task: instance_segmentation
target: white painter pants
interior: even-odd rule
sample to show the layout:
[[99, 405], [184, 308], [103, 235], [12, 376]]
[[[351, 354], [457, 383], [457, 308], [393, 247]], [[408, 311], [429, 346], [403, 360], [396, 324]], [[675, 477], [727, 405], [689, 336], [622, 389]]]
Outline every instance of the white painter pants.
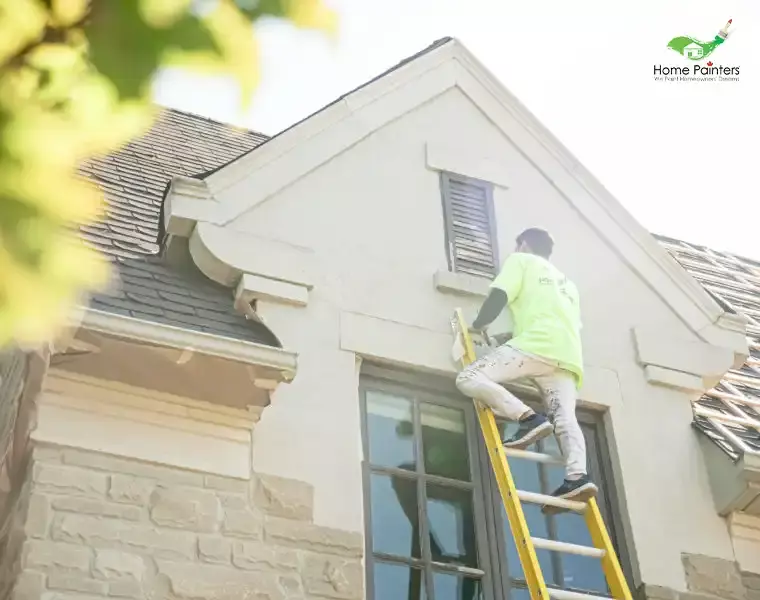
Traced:
[[507, 345], [502, 345], [487, 355], [477, 360], [461, 372], [457, 378], [456, 385], [463, 394], [487, 404], [497, 416], [516, 421], [530, 409], [526, 404], [499, 384], [525, 379], [533, 380], [541, 391], [544, 402], [554, 426], [554, 432], [566, 464], [566, 478], [575, 478], [586, 473], [586, 452], [585, 441], [575, 413], [577, 398], [575, 380], [573, 374], [551, 363], [515, 349]]

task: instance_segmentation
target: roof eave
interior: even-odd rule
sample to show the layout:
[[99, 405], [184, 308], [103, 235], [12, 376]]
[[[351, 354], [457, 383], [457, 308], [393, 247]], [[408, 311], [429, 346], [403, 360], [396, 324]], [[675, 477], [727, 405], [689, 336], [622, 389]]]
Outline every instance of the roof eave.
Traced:
[[182, 350], [188, 350], [205, 355], [270, 369], [278, 372], [282, 382], [290, 382], [295, 378], [297, 371], [297, 353], [279, 348], [211, 334], [138, 319], [132, 317], [90, 309], [82, 310], [74, 319], [76, 327], [129, 340]]

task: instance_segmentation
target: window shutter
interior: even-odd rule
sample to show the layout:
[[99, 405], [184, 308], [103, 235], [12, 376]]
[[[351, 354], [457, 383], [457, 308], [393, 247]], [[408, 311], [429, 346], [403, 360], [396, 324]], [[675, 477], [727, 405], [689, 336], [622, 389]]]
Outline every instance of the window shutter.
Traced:
[[492, 185], [486, 182], [448, 173], [441, 173], [441, 181], [446, 227], [446, 239], [449, 261], [449, 267], [453, 271], [491, 277], [496, 273], [498, 266], [498, 259], [495, 222], [493, 207]]

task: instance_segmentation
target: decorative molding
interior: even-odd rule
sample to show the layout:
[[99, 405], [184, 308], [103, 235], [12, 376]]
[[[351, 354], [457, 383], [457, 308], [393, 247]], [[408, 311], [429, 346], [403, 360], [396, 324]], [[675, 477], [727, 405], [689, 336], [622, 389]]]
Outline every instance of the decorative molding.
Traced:
[[164, 200], [164, 221], [165, 229], [168, 234], [188, 237], [192, 232], [196, 222], [206, 220], [212, 217], [216, 202], [205, 180], [182, 176], [174, 176], [171, 181]]
[[668, 381], [675, 379], [675, 375], [666, 375], [665, 370], [696, 376], [701, 381], [698, 387], [693, 388], [694, 382], [687, 383], [682, 377], [676, 387], [686, 384], [685, 389], [707, 390], [717, 384], [734, 363], [735, 357], [733, 349], [720, 347], [700, 341], [686, 341], [676, 338], [660, 328], [648, 327], [634, 327], [632, 331], [638, 361], [644, 367], [657, 367], [650, 370], [648, 376], [653, 376], [657, 380], [662, 376], [666, 385]]
[[441, 270], [434, 273], [434, 285], [439, 292], [457, 295], [474, 297], [482, 299], [488, 295], [490, 282], [488, 279], [467, 274]]
[[475, 179], [488, 182], [504, 188], [510, 188], [509, 179], [504, 175], [508, 169], [508, 165], [502, 165], [487, 157], [474, 155], [467, 149], [460, 145], [455, 145], [447, 142], [429, 141], [426, 145], [426, 167], [435, 171], [444, 171], [454, 173]]
[[709, 388], [705, 385], [701, 377], [694, 375], [657, 366], [648, 365], [644, 367], [645, 376], [648, 383], [687, 392], [691, 392], [698, 396]]
[[299, 306], [307, 306], [309, 292], [306, 287], [246, 273], [241, 276], [235, 294], [236, 306], [240, 302], [250, 303], [256, 300], [266, 300]]
[[196, 226], [189, 240], [190, 252], [197, 266], [206, 276], [220, 284], [230, 287], [237, 285], [240, 276], [245, 273], [301, 286], [309, 290], [314, 288], [315, 257], [313, 250], [277, 240], [269, 239], [222, 227], [206, 222], [200, 222]]
[[247, 411], [196, 401], [52, 369], [39, 403], [37, 427], [31, 436], [34, 441], [78, 448], [247, 480], [251, 472], [252, 431], [261, 411]]

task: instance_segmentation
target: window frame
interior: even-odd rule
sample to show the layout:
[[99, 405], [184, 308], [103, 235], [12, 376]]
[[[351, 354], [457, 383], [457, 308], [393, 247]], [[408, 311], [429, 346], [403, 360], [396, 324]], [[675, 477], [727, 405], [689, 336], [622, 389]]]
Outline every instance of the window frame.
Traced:
[[[365, 394], [369, 388], [413, 398], [417, 401], [462, 409], [465, 419], [472, 480], [474, 521], [479, 565], [484, 574], [481, 580], [484, 600], [511, 600], [511, 588], [524, 588], [513, 582], [520, 579], [511, 576], [503, 525], [506, 516], [474, 408], [456, 389], [451, 381], [437, 376], [420, 374], [366, 362], [360, 371], [359, 388], [362, 446], [362, 474], [365, 532], [365, 595], [368, 600], [374, 600], [374, 567], [376, 560], [372, 545], [372, 525], [370, 479], [373, 472], [390, 472], [381, 466], [373, 471], [369, 458], [368, 414]], [[631, 560], [623, 537], [624, 533], [622, 516], [613, 479], [612, 462], [609, 452], [605, 452], [606, 414], [582, 408], [577, 413], [580, 424], [590, 426], [587, 441], [587, 454], [596, 458], [589, 461], [589, 473], [600, 486], [598, 504], [627, 580], [632, 581]], [[396, 564], [424, 564], [430, 553], [424, 495], [420, 496], [418, 484], [418, 515], [422, 540], [422, 555], [419, 561], [384, 561]], [[535, 389], [524, 385], [506, 386], [533, 408], [541, 406], [540, 394]], [[431, 570], [423, 566], [424, 584], [428, 591], [432, 583]], [[415, 437], [420, 433], [418, 419], [415, 412]], [[431, 600], [432, 592], [427, 591], [427, 599]], [[430, 562], [431, 567], [439, 564]]]
[[[486, 504], [488, 496], [488, 485], [482, 478], [483, 452], [479, 429], [474, 410], [470, 410], [450, 388], [445, 393], [438, 385], [435, 389], [407, 382], [398, 383], [376, 372], [366, 373], [363, 368], [359, 384], [362, 443], [362, 470], [365, 535], [365, 596], [369, 599], [374, 598], [374, 566], [378, 560], [387, 563], [422, 567], [426, 598], [432, 600], [433, 592], [432, 570], [467, 576], [469, 570], [432, 561], [428, 527], [425, 483], [438, 481], [459, 489], [470, 489], [472, 493], [473, 518], [479, 569], [483, 573], [480, 579], [484, 600], [500, 600], [494, 587], [500, 585], [492, 575], [499, 568], [492, 542], [493, 536], [489, 534], [487, 521], [490, 510]], [[451, 485], [453, 480], [436, 476], [422, 474], [424, 460], [422, 455], [417, 456], [417, 469], [408, 477], [417, 481], [419, 534], [421, 539], [421, 555], [419, 559], [402, 560], [374, 552], [372, 536], [371, 479], [373, 473], [388, 474], [396, 471], [386, 467], [372, 467], [369, 457], [369, 442], [367, 396], [367, 390], [376, 390], [410, 398], [415, 403], [425, 403], [462, 410], [467, 441], [471, 479], [468, 485]], [[421, 440], [421, 427], [419, 411], [413, 411], [414, 435], [418, 445]]]
[[[449, 272], [465, 273], [475, 276], [487, 277], [496, 275], [500, 267], [498, 235], [493, 197], [494, 185], [490, 182], [474, 178], [461, 174], [448, 171], [440, 171], [440, 186], [444, 220], [444, 236]], [[489, 240], [492, 254], [493, 268], [491, 273], [484, 273], [477, 275], [461, 270], [456, 250], [453, 220], [453, 210], [451, 196], [451, 180], [467, 185], [475, 186], [484, 190], [486, 197], [486, 209], [489, 228]]]

